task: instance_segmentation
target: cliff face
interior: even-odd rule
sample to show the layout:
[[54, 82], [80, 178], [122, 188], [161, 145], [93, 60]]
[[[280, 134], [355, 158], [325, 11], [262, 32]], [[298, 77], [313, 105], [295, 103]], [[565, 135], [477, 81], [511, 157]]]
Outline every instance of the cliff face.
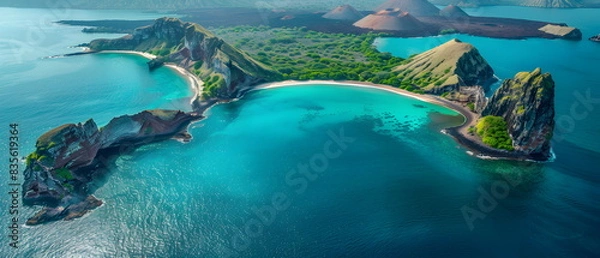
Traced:
[[570, 27], [565, 25], [557, 25], [549, 24], [539, 28], [539, 30], [552, 35], [558, 36], [564, 39], [573, 40], [581, 40], [582, 38], [582, 34], [580, 30], [574, 27]]
[[453, 39], [437, 47], [408, 59], [406, 63], [395, 68], [394, 71], [398, 72], [404, 81], [408, 81], [424, 90], [425, 92], [439, 95], [446, 92], [459, 91], [462, 86], [481, 86], [486, 92], [490, 83], [495, 80], [493, 69], [481, 55], [477, 49], [470, 44], [464, 43], [457, 39]]
[[550, 149], [550, 141], [552, 137], [555, 124], [554, 117], [555, 113], [554, 106], [554, 81], [549, 73], [542, 73], [541, 69], [537, 68], [532, 72], [520, 72], [512, 79], [505, 80], [501, 86], [492, 97], [482, 113], [483, 116], [491, 115], [503, 117], [508, 124], [508, 130], [510, 135], [513, 140], [513, 145], [516, 151], [528, 155], [539, 157], [546, 159], [551, 156]]
[[27, 165], [24, 173], [23, 194], [24, 203], [30, 205], [44, 205], [48, 206], [28, 220], [26, 224], [33, 225], [55, 220], [77, 218], [103, 203], [94, 198], [88, 188], [88, 183], [92, 182], [97, 176], [96, 172], [98, 168], [106, 167], [106, 161], [100, 153], [109, 153], [126, 151], [139, 145], [175, 137], [183, 139], [189, 138], [186, 132], [187, 126], [194, 120], [200, 119], [201, 116], [193, 113], [189, 114], [178, 111], [158, 110], [152, 110], [129, 116], [123, 116], [112, 119], [105, 127], [99, 129], [93, 119], [81, 124], [69, 124], [61, 126], [46, 133], [39, 138], [36, 144], [36, 151], [27, 157]]
[[174, 18], [161, 18], [156, 20], [154, 24], [136, 29], [133, 34], [116, 39], [100, 39], [92, 41], [89, 45], [92, 50], [131, 50], [147, 52], [153, 51], [160, 54], [162, 60], [174, 62], [195, 72], [205, 82], [204, 99], [217, 98], [228, 98], [237, 97], [242, 89], [261, 82], [268, 81], [278, 78], [278, 73], [239, 50], [226, 43], [204, 28], [199, 25], [191, 23], [186, 23]]

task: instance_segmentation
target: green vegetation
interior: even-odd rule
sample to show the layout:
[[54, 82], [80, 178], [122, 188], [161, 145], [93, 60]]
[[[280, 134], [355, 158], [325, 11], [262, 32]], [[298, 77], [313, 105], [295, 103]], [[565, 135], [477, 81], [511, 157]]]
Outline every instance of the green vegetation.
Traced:
[[48, 156], [44, 155], [38, 150], [30, 154], [26, 157], [26, 164], [27, 166], [31, 166], [33, 163], [35, 161], [39, 163], [41, 163], [49, 159]]
[[507, 124], [502, 117], [496, 116], [485, 116], [479, 120], [476, 126], [476, 131], [478, 135], [482, 138], [483, 143], [491, 147], [498, 149], [502, 149], [511, 151], [514, 150], [512, 143], [512, 139], [509, 137]]
[[245, 52], [258, 61], [275, 68], [282, 74], [283, 79], [304, 80], [355, 80], [395, 86], [414, 91], [419, 89], [413, 85], [409, 84], [402, 85], [401, 77], [398, 73], [390, 71], [404, 60], [402, 58], [394, 57], [389, 53], [382, 53], [376, 50], [372, 44], [376, 37], [386, 36], [380, 33], [372, 33], [357, 35], [338, 33], [334, 34], [311, 31], [304, 28], [270, 28], [266, 26], [238, 26], [236, 27], [213, 29], [214, 33], [227, 42], [231, 43]]
[[57, 176], [67, 181], [75, 179], [74, 178], [72, 174], [71, 174], [70, 170], [69, 170], [65, 168], [59, 168], [54, 171], [56, 176]]
[[472, 102], [467, 103], [466, 105], [470, 110], [471, 112], [475, 112], [475, 104]]
[[158, 56], [166, 56], [170, 54], [171, 54], [171, 49], [166, 48], [163, 48], [159, 49], [155, 49], [148, 51], [151, 54]]
[[74, 190], [74, 188], [72, 184], [66, 182], [62, 184], [63, 187], [67, 189], [71, 192], [75, 191]]
[[443, 29], [445, 30], [441, 30], [440, 33], [441, 35], [452, 34], [459, 32], [455, 29]]
[[470, 126], [468, 129], [468, 133], [472, 135], [475, 135], [476, 131], [476, 127], [474, 126]]
[[215, 73], [216, 74], [214, 74], [210, 76], [204, 81], [203, 98], [207, 99], [208, 98], [218, 96], [218, 92], [219, 90], [224, 88], [226, 84], [225, 80], [223, 76], [223, 75]]

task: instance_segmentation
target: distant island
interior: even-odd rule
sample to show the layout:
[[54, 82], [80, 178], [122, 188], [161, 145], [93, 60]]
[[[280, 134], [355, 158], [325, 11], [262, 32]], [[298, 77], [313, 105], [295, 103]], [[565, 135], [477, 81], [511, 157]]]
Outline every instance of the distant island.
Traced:
[[[330, 8], [331, 2], [319, 0], [289, 1], [265, 0], [261, 1], [251, 0], [227, 0], [217, 1], [195, 0], [180, 1], [160, 0], [101, 0], [97, 1], [67, 1], [72, 8], [83, 9], [107, 9], [112, 10], [119, 9], [142, 10], [182, 10], [186, 9], [236, 7], [257, 8], [266, 8], [287, 9], [294, 8], [312, 11], [325, 8]], [[444, 5], [453, 4], [470, 7], [481, 6], [497, 6], [501, 5], [514, 6], [523, 6], [553, 8], [559, 8], [600, 7], [600, 1], [596, 0], [431, 0], [435, 5]], [[46, 0], [30, 0], [24, 1], [0, 0], [0, 6], [17, 7], [47, 8], [49, 4]], [[373, 1], [355, 0], [346, 0], [345, 3], [364, 9], [371, 7]]]
[[195, 85], [197, 92], [191, 113], [166, 110], [144, 111], [138, 114], [116, 117], [100, 130], [92, 119], [84, 123], [63, 125], [42, 135], [36, 143], [36, 150], [27, 157], [23, 193], [24, 202], [29, 205], [44, 205], [44, 208], [27, 221], [28, 226], [64, 219], [68, 220], [80, 217], [103, 203], [92, 195], [95, 189], [89, 184], [104, 176], [114, 157], [132, 150], [141, 145], [172, 138], [187, 140], [191, 136], [185, 132], [189, 123], [203, 118], [204, 111], [216, 103], [238, 99], [251, 89], [298, 85], [301, 81], [324, 80], [332, 84], [338, 83], [391, 91], [448, 107], [461, 113], [465, 118], [465, 124], [444, 130], [476, 156], [520, 160], [546, 161], [552, 158], [550, 143], [554, 127], [554, 83], [551, 76], [538, 68], [531, 72], [522, 72], [505, 81], [489, 101], [485, 96], [490, 84], [496, 80], [493, 69], [474, 46], [454, 39], [423, 53], [405, 59], [378, 52], [372, 45], [375, 38], [388, 35], [374, 32], [359, 35], [326, 33], [300, 28], [278, 28], [243, 26], [215, 30], [219, 36], [199, 25], [172, 18], [160, 18], [150, 25], [137, 28], [132, 34], [116, 39], [98, 39], [84, 45], [90, 49], [85, 53], [96, 53], [104, 51], [132, 51], [154, 58], [147, 63], [150, 70], [166, 64], [179, 66], [193, 79], [203, 81]]
[[439, 5], [455, 4], [461, 6], [467, 7], [490, 6], [522, 6], [531, 7], [554, 8], [594, 8], [600, 7], [600, 1], [596, 0], [431, 0], [432, 3]]
[[590, 41], [599, 42], [600, 42], [600, 33], [599, 35], [593, 36], [589, 38]]
[[[194, 9], [180, 11], [186, 21], [217, 29], [222, 27], [251, 26], [256, 27], [266, 24], [274, 28], [299, 28], [303, 27], [309, 30], [327, 33], [345, 33], [359, 35], [375, 32], [397, 37], [420, 37], [459, 33], [487, 37], [517, 39], [532, 38], [539, 38], [581, 40], [582, 36], [580, 30], [566, 24], [520, 19], [470, 16], [457, 5], [449, 5], [440, 9], [426, 0], [389, 0], [369, 11], [360, 11], [351, 5], [342, 5], [334, 8], [320, 9], [313, 11], [300, 10], [292, 8], [288, 9], [282, 9], [228, 8]], [[134, 29], [152, 21], [101, 20], [97, 21], [81, 20], [57, 21], [62, 24], [82, 26], [89, 26], [82, 30], [88, 33], [104, 33], [108, 32], [121, 33], [125, 32], [132, 33]], [[231, 20], [232, 15], [237, 18]]]

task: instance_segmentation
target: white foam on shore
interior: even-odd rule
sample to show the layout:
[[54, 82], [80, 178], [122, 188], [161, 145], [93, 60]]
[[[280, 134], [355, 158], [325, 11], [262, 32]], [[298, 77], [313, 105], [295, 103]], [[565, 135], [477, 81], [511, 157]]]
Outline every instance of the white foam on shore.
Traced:
[[462, 112], [451, 107], [439, 99], [433, 96], [427, 95], [422, 95], [406, 91], [401, 89], [386, 85], [378, 84], [373, 84], [355, 81], [344, 81], [322, 80], [312, 80], [304, 81], [288, 80], [283, 82], [268, 83], [256, 86], [253, 90], [271, 89], [276, 88], [285, 87], [302, 86], [318, 84], [328, 85], [343, 86], [352, 86], [371, 89], [381, 90], [416, 99], [425, 102], [443, 106], [452, 110], [462, 115]]
[[122, 50], [104, 50], [97, 53], [107, 53], [126, 54], [130, 54], [142, 56], [148, 59], [155, 59], [158, 57], [149, 53], [148, 53], [136, 51]]

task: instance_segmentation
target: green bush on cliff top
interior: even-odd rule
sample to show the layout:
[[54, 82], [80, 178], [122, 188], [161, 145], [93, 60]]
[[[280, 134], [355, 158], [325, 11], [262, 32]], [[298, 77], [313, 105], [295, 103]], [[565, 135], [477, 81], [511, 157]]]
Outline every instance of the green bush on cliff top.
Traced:
[[510, 151], [514, 150], [512, 144], [512, 140], [509, 135], [508, 131], [508, 127], [506, 122], [502, 117], [496, 116], [485, 116], [479, 120], [476, 126], [476, 131], [478, 135], [482, 138], [483, 143], [491, 147], [498, 149], [508, 150]]
[[70, 171], [68, 169], [64, 168], [60, 168], [55, 171], [56, 176], [60, 177], [66, 180], [66, 181], [73, 180], [74, 178]]

